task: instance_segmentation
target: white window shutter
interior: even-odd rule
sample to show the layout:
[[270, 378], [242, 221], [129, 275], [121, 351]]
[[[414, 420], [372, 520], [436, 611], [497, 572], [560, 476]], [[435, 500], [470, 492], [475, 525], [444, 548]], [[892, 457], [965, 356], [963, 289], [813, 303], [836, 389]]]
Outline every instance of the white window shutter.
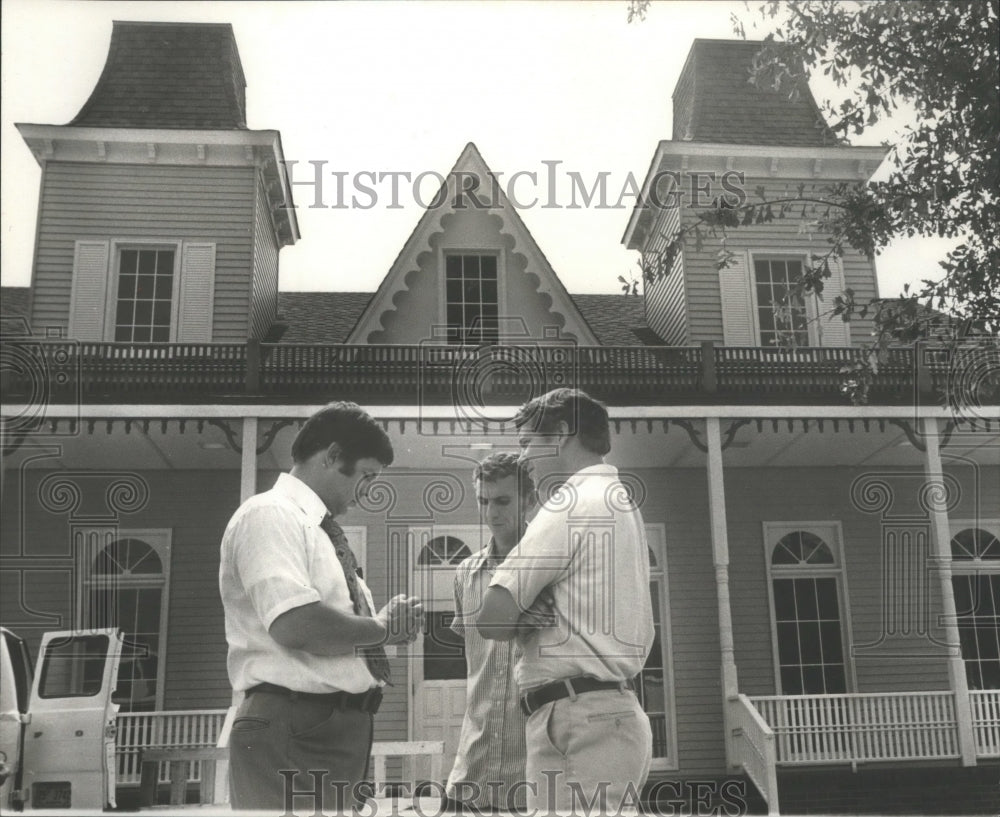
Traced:
[[746, 252], [741, 252], [732, 257], [729, 264], [719, 271], [720, 294], [723, 319], [724, 346], [756, 346], [760, 343], [754, 332], [753, 307], [749, 268]]
[[75, 242], [68, 334], [70, 338], [82, 341], [103, 341], [107, 310], [108, 273], [110, 241], [80, 240]]
[[842, 260], [838, 258], [831, 258], [829, 262], [831, 276], [825, 282], [822, 298], [817, 300], [817, 312], [820, 316], [818, 321], [821, 333], [821, 344], [826, 347], [845, 347], [851, 345], [850, 332], [850, 324], [844, 322], [841, 315], [833, 315], [829, 314], [834, 307], [836, 297], [843, 294], [846, 285]]
[[176, 338], [178, 342], [193, 343], [209, 343], [212, 339], [212, 333], [214, 302], [214, 282], [216, 245], [212, 243], [201, 243], [185, 242], [182, 250]]

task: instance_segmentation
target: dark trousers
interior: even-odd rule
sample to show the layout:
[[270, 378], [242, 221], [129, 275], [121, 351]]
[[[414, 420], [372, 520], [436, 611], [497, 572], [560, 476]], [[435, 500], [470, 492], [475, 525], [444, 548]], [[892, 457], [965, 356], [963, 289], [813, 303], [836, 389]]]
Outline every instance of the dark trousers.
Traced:
[[328, 703], [304, 700], [267, 692], [255, 692], [248, 695], [238, 710], [231, 731], [229, 779], [231, 804], [234, 809], [264, 809], [277, 812], [308, 809], [310, 813], [350, 810], [355, 804], [358, 786], [366, 779], [373, 735], [373, 719], [371, 714], [350, 709], [340, 709]]

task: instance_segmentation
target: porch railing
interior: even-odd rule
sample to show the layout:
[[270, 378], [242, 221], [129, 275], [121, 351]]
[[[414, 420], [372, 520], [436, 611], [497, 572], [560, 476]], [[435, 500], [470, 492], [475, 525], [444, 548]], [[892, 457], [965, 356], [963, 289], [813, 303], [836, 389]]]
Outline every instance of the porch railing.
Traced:
[[[859, 360], [861, 350], [854, 348], [809, 348], [721, 347], [708, 342], [698, 346], [615, 346], [585, 347], [559, 342], [485, 347], [430, 345], [264, 344], [253, 340], [245, 344], [133, 344], [40, 340], [28, 337], [3, 340], [16, 364], [4, 371], [5, 402], [163, 399], [165, 395], [190, 399], [245, 398], [248, 394], [264, 399], [296, 394], [362, 393], [367, 399], [403, 395], [433, 402], [470, 401], [485, 395], [501, 401], [508, 395], [519, 398], [527, 384], [537, 390], [563, 385], [579, 386], [608, 400], [626, 389], [631, 402], [685, 399], [693, 402], [781, 400], [781, 395], [811, 396], [817, 400], [842, 399], [843, 368]], [[892, 349], [871, 386], [871, 399], [887, 403], [912, 402], [916, 392], [929, 395], [939, 391], [957, 364], [961, 369], [961, 354], [930, 354], [922, 347]]]
[[960, 752], [955, 701], [953, 692], [914, 692], [910, 693], [805, 695], [793, 696], [753, 696], [749, 699], [774, 732], [777, 764], [796, 765], [960, 758]]
[[776, 764], [775, 734], [747, 696], [742, 694], [726, 702], [729, 709], [728, 727], [731, 731], [731, 738], [735, 761], [752, 781], [767, 804], [769, 814], [776, 815], [779, 811]]
[[[226, 709], [121, 713], [117, 717], [116, 755], [117, 759], [117, 784], [121, 786], [138, 785], [140, 781], [140, 758], [142, 749], [152, 747], [203, 747], [216, 745], [227, 711]], [[188, 782], [201, 781], [201, 762], [189, 763]], [[159, 782], [169, 782], [168, 764], [163, 763], [159, 771]]]
[[1000, 758], [1000, 690], [975, 690], [969, 692], [972, 714], [972, 726], [977, 758]]

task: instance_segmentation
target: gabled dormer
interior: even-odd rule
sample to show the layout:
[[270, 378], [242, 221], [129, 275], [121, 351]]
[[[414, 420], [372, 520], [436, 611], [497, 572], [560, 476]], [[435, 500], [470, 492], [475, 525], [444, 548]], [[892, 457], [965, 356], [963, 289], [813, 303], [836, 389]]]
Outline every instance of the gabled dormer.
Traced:
[[432, 200], [350, 334], [348, 343], [393, 344], [474, 344], [536, 340], [561, 340], [589, 346], [599, 345], [596, 337], [473, 143], [467, 144], [436, 196]]
[[106, 66], [92, 94], [77, 116], [67, 125], [17, 124], [18, 129], [42, 169], [35, 256], [32, 270], [30, 320], [36, 331], [57, 332], [80, 341], [157, 342], [239, 342], [263, 336], [276, 316], [279, 250], [299, 237], [289, 184], [285, 176], [280, 136], [277, 130], [248, 130], [246, 122], [245, 81], [232, 27], [228, 24], [114, 22]]
[[733, 204], [737, 191], [758, 202], [760, 189], [768, 199], [792, 197], [833, 183], [866, 181], [885, 157], [885, 148], [841, 146], [827, 125], [807, 85], [794, 98], [750, 84], [751, 62], [763, 43], [731, 40], [695, 40], [673, 94], [673, 138], [659, 143], [645, 182], [643, 199], [633, 212], [622, 243], [642, 253], [646, 263], [670, 260], [670, 270], [645, 287], [647, 324], [669, 344], [687, 345], [709, 340], [730, 346], [774, 346], [790, 341], [797, 346], [846, 346], [862, 342], [871, 332], [870, 320], [845, 323], [839, 318], [820, 317], [832, 307], [832, 298], [850, 286], [860, 302], [878, 295], [874, 264], [855, 250], [829, 262], [832, 275], [822, 299], [810, 296], [786, 310], [779, 307], [790, 279], [796, 278], [811, 254], [824, 254], [830, 249], [824, 234], [803, 228], [802, 209], [797, 207], [785, 218], [730, 230], [725, 247], [730, 262], [719, 270], [720, 239], [688, 240], [680, 253], [671, 258], [664, 250], [682, 226], [693, 223], [697, 206], [705, 207], [714, 196], [726, 195]]

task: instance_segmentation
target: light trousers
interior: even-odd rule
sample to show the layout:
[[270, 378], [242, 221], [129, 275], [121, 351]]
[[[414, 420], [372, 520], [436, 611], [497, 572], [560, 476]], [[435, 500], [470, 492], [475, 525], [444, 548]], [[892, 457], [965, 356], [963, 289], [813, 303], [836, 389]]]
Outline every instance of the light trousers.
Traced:
[[526, 766], [528, 813], [556, 811], [583, 814], [633, 813], [638, 809], [641, 792], [649, 773], [652, 755], [652, 733], [649, 719], [633, 692], [613, 689], [583, 693], [546, 704], [529, 717], [526, 728], [527, 758]]

